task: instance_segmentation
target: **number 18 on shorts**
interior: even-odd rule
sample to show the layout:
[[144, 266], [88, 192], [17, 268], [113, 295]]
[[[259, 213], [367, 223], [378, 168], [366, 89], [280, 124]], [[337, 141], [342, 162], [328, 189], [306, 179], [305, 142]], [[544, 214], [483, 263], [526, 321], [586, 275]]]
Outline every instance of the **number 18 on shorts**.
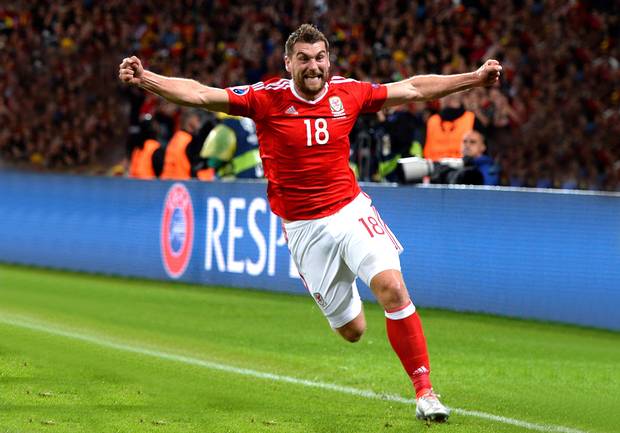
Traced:
[[402, 246], [381, 218], [378, 212], [372, 205], [371, 199], [364, 193], [360, 193], [353, 201], [332, 215], [314, 220], [295, 221], [284, 224], [290, 251], [299, 271], [303, 282], [333, 327], [338, 328], [355, 318], [361, 310], [361, 303], [355, 282], [357, 276], [369, 286], [373, 277], [383, 271], [391, 269], [401, 271], [399, 255], [402, 251]]

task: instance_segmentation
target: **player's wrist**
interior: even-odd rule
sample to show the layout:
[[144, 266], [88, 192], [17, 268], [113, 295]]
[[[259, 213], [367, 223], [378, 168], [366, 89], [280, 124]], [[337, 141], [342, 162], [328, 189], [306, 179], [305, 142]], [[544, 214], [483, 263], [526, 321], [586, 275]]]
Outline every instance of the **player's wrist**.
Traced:
[[137, 82], [137, 86], [145, 90], [154, 90], [156, 87], [156, 74], [148, 70], [144, 69], [139, 77], [135, 77], [140, 81]]
[[471, 87], [478, 87], [483, 85], [484, 84], [483, 75], [481, 69], [477, 69], [476, 71], [473, 71], [467, 74], [468, 76], [468, 81], [471, 82]]

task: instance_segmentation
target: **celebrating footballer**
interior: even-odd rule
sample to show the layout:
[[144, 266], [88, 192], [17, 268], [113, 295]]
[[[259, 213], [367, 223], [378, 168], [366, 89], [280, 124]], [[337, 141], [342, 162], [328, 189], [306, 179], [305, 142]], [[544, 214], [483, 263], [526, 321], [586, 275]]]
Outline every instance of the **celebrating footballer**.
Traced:
[[144, 69], [140, 60], [135, 56], [123, 59], [119, 69], [119, 77], [123, 82], [135, 85], [177, 104], [248, 117], [255, 121], [264, 173], [268, 181], [267, 194], [272, 211], [281, 218], [290, 251], [304, 284], [319, 306], [333, 329], [349, 342], [358, 342], [366, 328], [365, 317], [355, 281], [357, 277], [367, 284], [385, 311], [387, 336], [414, 387], [417, 401], [416, 418], [444, 422], [450, 414], [433, 390], [430, 378], [431, 368], [421, 321], [402, 277], [399, 255], [403, 247], [381, 218], [370, 197], [361, 190], [349, 165], [349, 134], [360, 114], [376, 112], [383, 108], [411, 102], [433, 100], [449, 94], [481, 86], [490, 86], [498, 81], [502, 68], [496, 60], [488, 60], [474, 72], [451, 75], [419, 75], [388, 84], [376, 84], [330, 75], [329, 42], [314, 25], [303, 24], [289, 36], [285, 48], [284, 65], [291, 77], [224, 89], [210, 87], [189, 79], [165, 77]]

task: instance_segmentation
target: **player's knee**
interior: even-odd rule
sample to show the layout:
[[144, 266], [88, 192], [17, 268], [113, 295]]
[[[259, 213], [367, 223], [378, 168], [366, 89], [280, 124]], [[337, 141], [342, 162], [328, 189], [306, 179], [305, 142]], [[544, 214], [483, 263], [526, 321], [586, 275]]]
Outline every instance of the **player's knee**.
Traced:
[[371, 281], [371, 286], [380, 304], [386, 309], [397, 308], [408, 303], [410, 299], [407, 289], [400, 275], [395, 273], [381, 273]]
[[339, 330], [340, 335], [347, 341], [353, 343], [357, 342], [360, 340], [364, 333], [365, 329], [355, 328], [353, 329], [347, 329], [342, 331], [342, 332]]

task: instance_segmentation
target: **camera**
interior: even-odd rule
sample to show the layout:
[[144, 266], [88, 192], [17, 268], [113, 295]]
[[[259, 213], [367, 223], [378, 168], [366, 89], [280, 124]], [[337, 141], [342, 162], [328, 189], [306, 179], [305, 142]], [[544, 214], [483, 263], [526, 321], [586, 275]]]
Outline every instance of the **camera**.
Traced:
[[455, 182], [447, 182], [448, 173], [460, 171], [464, 167], [463, 159], [459, 158], [444, 158], [437, 162], [418, 157], [407, 157], [398, 160], [401, 173], [401, 177], [404, 183], [417, 183], [422, 182], [425, 177], [430, 177], [432, 183], [457, 183]]

